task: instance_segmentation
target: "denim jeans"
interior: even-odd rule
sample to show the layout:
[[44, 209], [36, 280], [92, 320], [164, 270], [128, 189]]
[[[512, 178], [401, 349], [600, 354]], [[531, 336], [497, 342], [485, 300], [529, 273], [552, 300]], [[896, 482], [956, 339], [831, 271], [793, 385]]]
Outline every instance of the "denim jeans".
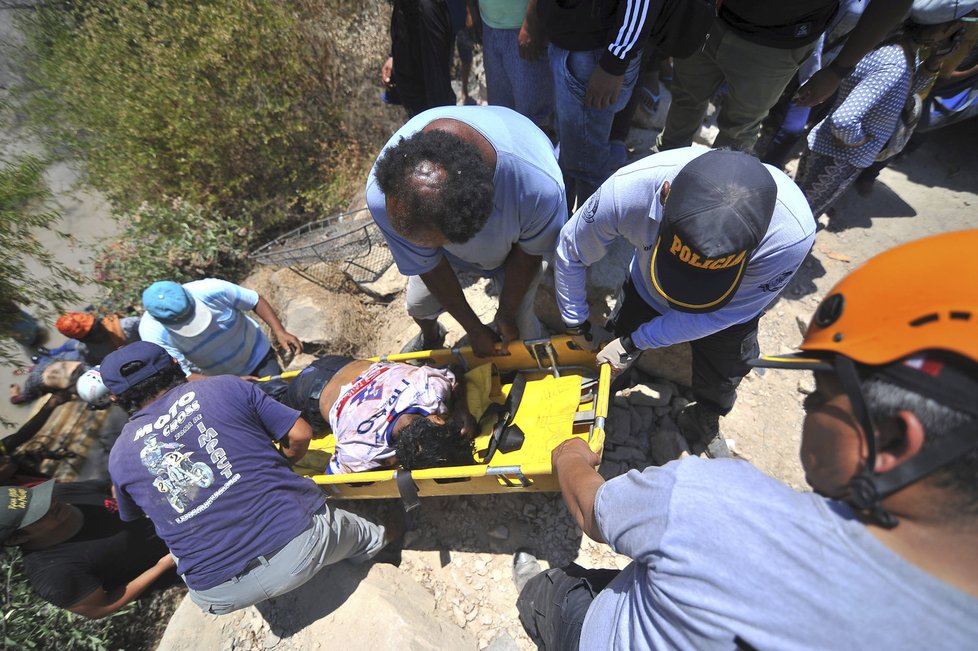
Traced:
[[545, 52], [538, 61], [528, 61], [520, 57], [518, 43], [519, 29], [496, 29], [484, 24], [483, 29], [484, 64], [489, 104], [513, 109], [525, 116], [539, 126], [547, 126], [551, 123], [554, 109], [554, 84], [549, 62]]
[[617, 100], [607, 109], [588, 108], [583, 101], [588, 82], [604, 50], [569, 51], [550, 44], [549, 49], [550, 62], [554, 80], [556, 124], [560, 150], [559, 163], [563, 173], [568, 196], [568, 209], [581, 205], [610, 174], [609, 164], [609, 138], [614, 115], [627, 104], [638, 76], [642, 52], [637, 52], [626, 70]]

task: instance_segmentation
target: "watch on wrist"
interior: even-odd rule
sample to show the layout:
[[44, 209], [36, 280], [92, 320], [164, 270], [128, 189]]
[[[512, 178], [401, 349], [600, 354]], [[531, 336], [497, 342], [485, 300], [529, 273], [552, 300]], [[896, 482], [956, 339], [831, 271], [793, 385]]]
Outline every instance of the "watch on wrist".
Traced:
[[838, 76], [840, 80], [846, 77], [854, 70], [855, 66], [844, 66], [836, 60], [834, 60], [826, 67]]
[[621, 338], [621, 342], [622, 346], [628, 355], [631, 355], [639, 351], [638, 347], [634, 343], [630, 335]]

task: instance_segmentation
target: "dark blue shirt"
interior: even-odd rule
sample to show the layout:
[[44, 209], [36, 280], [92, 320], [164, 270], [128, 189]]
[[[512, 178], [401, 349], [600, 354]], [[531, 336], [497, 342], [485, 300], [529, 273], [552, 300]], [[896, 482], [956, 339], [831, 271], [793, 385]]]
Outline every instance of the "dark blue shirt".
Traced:
[[324, 504], [324, 494], [312, 481], [297, 476], [271, 442], [285, 437], [300, 414], [272, 399], [255, 386], [231, 375], [194, 380], [173, 389], [131, 417], [110, 453], [109, 468], [117, 493], [120, 516], [127, 522], [147, 514], [178, 561], [178, 570], [190, 588], [203, 591], [239, 575], [252, 559], [279, 549], [311, 525], [311, 515]]

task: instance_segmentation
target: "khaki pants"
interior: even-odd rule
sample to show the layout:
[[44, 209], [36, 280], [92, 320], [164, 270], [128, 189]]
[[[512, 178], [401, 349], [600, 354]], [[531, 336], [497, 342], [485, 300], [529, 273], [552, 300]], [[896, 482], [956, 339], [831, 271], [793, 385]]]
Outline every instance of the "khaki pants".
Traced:
[[675, 61], [671, 104], [664, 129], [657, 142], [659, 151], [688, 146], [700, 128], [710, 100], [724, 81], [729, 90], [717, 116], [719, 132], [713, 146], [750, 151], [757, 139], [760, 125], [802, 63], [813, 51], [815, 43], [794, 49], [782, 49], [755, 44], [740, 37], [717, 19], [704, 50], [687, 59]]

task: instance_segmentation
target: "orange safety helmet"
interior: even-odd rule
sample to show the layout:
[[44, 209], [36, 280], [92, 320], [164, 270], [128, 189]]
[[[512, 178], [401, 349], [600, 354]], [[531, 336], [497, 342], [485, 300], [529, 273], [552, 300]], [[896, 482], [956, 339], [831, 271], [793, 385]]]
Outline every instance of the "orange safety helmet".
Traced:
[[900, 245], [867, 261], [839, 282], [817, 308], [801, 345], [802, 353], [763, 357], [750, 363], [758, 367], [807, 369], [834, 372], [848, 396], [867, 445], [867, 458], [862, 468], [850, 479], [848, 501], [886, 527], [895, 527], [898, 521], [881, 506], [882, 499], [977, 447], [978, 441], [974, 426], [966, 425], [944, 435], [940, 444], [926, 448], [897, 468], [883, 474], [875, 471], [876, 447], [875, 426], [867, 406], [857, 365], [887, 368], [906, 358], [925, 351], [950, 353], [978, 363], [978, 278], [973, 259], [978, 251], [978, 228], [935, 236]]
[[900, 245], [874, 257], [843, 278], [829, 293], [816, 310], [800, 348], [808, 354], [793, 354], [760, 358], [754, 362], [755, 366], [782, 368], [812, 368], [820, 366], [817, 361], [836, 355], [843, 355], [859, 363], [874, 366], [890, 363], [924, 350], [944, 350], [978, 362], [978, 228], [939, 235]]

